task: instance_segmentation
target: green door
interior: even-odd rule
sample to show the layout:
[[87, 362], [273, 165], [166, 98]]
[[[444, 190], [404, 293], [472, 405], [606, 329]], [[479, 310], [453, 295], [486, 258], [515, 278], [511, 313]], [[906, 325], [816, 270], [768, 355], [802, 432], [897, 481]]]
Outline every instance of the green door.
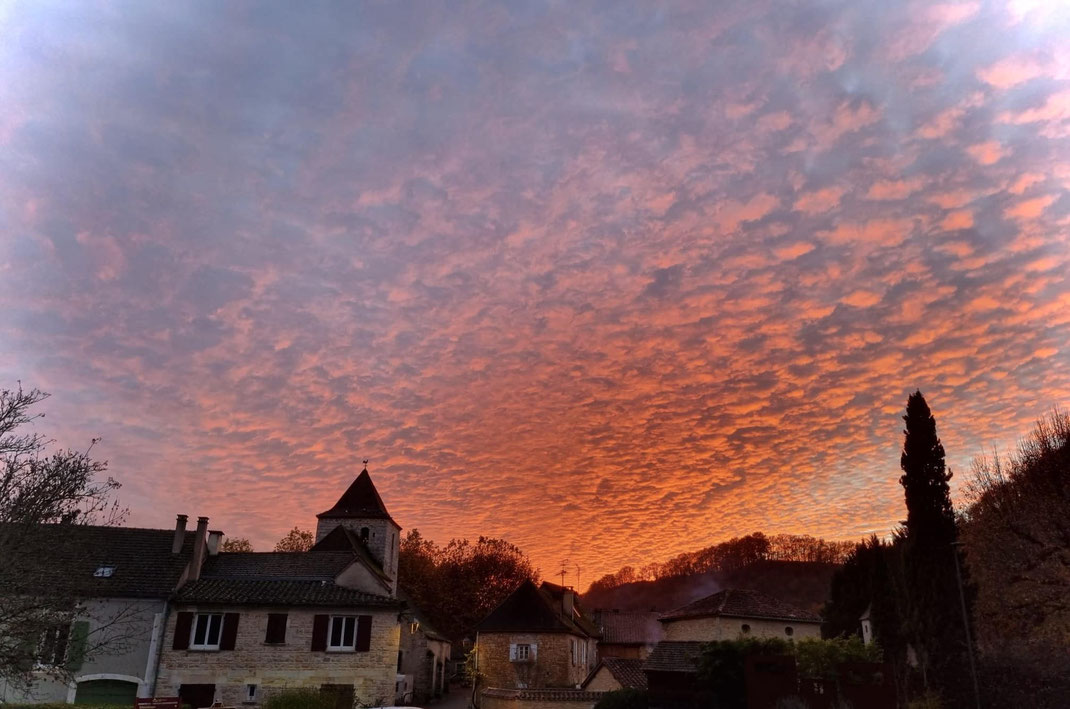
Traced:
[[104, 704], [128, 706], [133, 707], [137, 692], [138, 684], [133, 682], [107, 679], [78, 682], [75, 698], [75, 704]]

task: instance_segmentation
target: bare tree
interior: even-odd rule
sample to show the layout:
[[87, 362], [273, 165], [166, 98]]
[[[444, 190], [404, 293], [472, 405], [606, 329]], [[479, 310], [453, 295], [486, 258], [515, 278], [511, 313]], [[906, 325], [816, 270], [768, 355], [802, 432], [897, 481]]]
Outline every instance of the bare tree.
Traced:
[[101, 479], [108, 465], [89, 456], [95, 439], [86, 451], [52, 449], [55, 442], [33, 431], [23, 432], [42, 416], [30, 410], [48, 396], [37, 389], [25, 390], [20, 386], [14, 390], [0, 390], [0, 582], [0, 677], [13, 687], [26, 688], [33, 682], [33, 670], [44, 668], [61, 675], [107, 645], [123, 645], [123, 626], [130, 618], [121, 609], [90, 632], [87, 623], [72, 622], [86, 613], [86, 603], [70, 573], [40, 561], [59, 548], [71, 549], [77, 541], [77, 527], [89, 524], [118, 524], [125, 513], [112, 498], [119, 484], [109, 477]]
[[295, 526], [286, 536], [279, 540], [275, 546], [274, 551], [279, 552], [301, 552], [310, 550], [315, 542], [315, 535], [310, 531], [302, 530]]
[[242, 538], [229, 538], [225, 539], [220, 548], [220, 551], [225, 552], [253, 552], [254, 550], [249, 539], [241, 537]]

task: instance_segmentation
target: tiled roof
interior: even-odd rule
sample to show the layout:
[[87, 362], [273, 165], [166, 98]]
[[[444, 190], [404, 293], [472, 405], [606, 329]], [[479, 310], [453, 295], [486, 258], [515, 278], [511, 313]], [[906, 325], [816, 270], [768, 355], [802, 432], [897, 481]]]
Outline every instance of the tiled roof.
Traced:
[[647, 645], [652, 645], [663, 638], [663, 629], [658, 620], [659, 616], [658, 612], [604, 610], [595, 610], [593, 622], [601, 628], [601, 640], [602, 644]]
[[717, 616], [725, 616], [743, 618], [762, 618], [820, 623], [820, 616], [798, 608], [771, 596], [753, 590], [730, 589], [716, 593], [674, 610], [661, 616], [661, 621], [671, 621], [690, 618]]
[[365, 467], [331, 509], [317, 515], [318, 518], [356, 518], [387, 519], [396, 524], [388, 512]]
[[697, 663], [705, 643], [699, 642], [663, 641], [657, 644], [642, 666], [643, 671], [672, 672], [685, 672], [692, 673], [697, 672]]
[[204, 578], [184, 585], [177, 595], [176, 601], [182, 603], [252, 605], [337, 606], [389, 606], [400, 607], [400, 602], [385, 596], [380, 596], [337, 585], [329, 581], [303, 580], [272, 580]]
[[477, 626], [478, 632], [565, 632], [597, 638], [597, 628], [579, 612], [572, 617], [566, 617], [563, 611], [560, 596], [554, 594], [565, 589], [553, 584], [544, 583], [540, 589], [531, 580], [526, 580]]
[[280, 579], [332, 580], [343, 570], [354, 562], [354, 553], [342, 551], [313, 552], [223, 552], [207, 558], [201, 573], [201, 578], [257, 579], [261, 580]]
[[[2, 561], [8, 571], [18, 570], [17, 582], [29, 589], [59, 588], [85, 597], [166, 598], [175, 588], [192, 555], [194, 533], [187, 530], [180, 553], [171, 554], [175, 530], [81, 525], [37, 525], [29, 528], [9, 528], [1, 534], [17, 550]], [[111, 567], [110, 575], [94, 575], [106, 567]]]
[[377, 559], [371, 554], [366, 545], [355, 531], [347, 527], [340, 525], [332, 530], [313, 546], [311, 551], [319, 553], [330, 552], [346, 552], [352, 561], [352, 555], [356, 554], [370, 570], [382, 579], [389, 582], [390, 578], [385, 572]]
[[585, 687], [603, 667], [619, 682], [622, 688], [647, 689], [647, 678], [642, 669], [643, 660], [637, 659], [613, 658], [603, 658], [582, 685]]

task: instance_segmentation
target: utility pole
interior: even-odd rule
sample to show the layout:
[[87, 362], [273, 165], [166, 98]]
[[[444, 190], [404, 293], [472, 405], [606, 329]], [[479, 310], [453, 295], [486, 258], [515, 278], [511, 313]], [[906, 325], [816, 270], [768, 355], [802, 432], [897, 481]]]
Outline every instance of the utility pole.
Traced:
[[967, 649], [975, 699], [976, 709], [981, 709], [981, 703], [978, 679], [976, 669], [968, 613], [965, 600], [958, 554], [958, 550], [963, 546], [962, 542], [955, 542], [951, 544], [954, 561], [962, 615], [966, 637]]

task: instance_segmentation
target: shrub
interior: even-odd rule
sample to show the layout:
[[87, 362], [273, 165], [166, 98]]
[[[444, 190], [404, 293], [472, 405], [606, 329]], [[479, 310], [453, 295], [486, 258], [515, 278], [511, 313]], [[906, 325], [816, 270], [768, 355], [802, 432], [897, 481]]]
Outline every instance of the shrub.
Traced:
[[649, 700], [647, 691], [628, 688], [608, 692], [595, 704], [594, 709], [648, 709]]
[[829, 679], [837, 679], [837, 666], [844, 662], [882, 662], [882, 651], [877, 644], [866, 645], [856, 635], [849, 638], [842, 637], [824, 640], [804, 639], [795, 644], [795, 653], [799, 674], [803, 677]]
[[294, 688], [270, 694], [263, 702], [262, 709], [335, 709], [335, 697], [313, 688]]

